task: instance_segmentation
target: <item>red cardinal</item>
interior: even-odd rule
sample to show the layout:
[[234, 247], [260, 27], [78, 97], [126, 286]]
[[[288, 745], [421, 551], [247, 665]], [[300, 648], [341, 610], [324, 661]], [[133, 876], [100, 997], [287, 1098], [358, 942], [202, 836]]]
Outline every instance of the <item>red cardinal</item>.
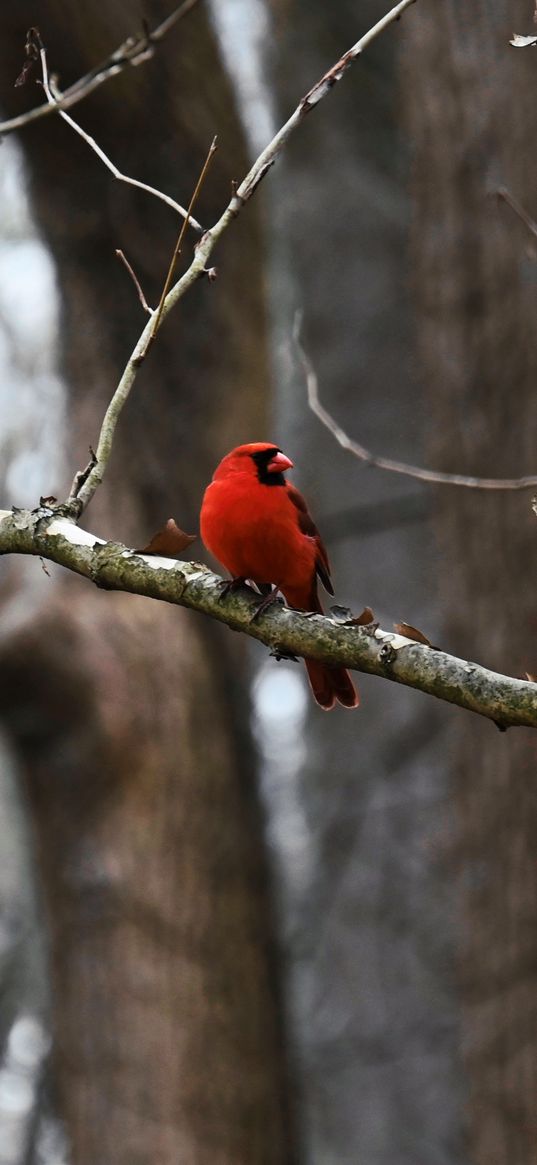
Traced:
[[[251, 443], [234, 448], [219, 464], [205, 493], [201, 511], [201, 534], [205, 545], [236, 579], [252, 581], [260, 585], [271, 583], [281, 591], [290, 606], [296, 609], [323, 613], [317, 590], [317, 575], [331, 596], [333, 592], [327, 553], [303, 497], [283, 476], [294, 465], [277, 447], [268, 443]], [[357, 707], [359, 698], [348, 673], [343, 667], [333, 667], [311, 660], [306, 660], [306, 668], [316, 701], [324, 710], [332, 709], [336, 701], [348, 708]]]

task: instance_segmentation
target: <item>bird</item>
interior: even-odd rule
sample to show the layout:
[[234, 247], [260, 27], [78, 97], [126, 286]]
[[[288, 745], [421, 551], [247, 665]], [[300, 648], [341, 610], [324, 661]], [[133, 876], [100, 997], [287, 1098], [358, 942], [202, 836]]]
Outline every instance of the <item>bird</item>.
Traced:
[[[262, 610], [280, 591], [290, 608], [323, 614], [317, 587], [318, 578], [329, 595], [334, 595], [328, 555], [302, 494], [283, 476], [294, 464], [274, 443], [256, 442], [237, 446], [220, 461], [204, 494], [200, 517], [200, 530], [204, 545], [233, 577], [228, 588], [248, 580], [255, 583], [268, 596], [260, 605]], [[331, 710], [337, 702], [347, 708], [359, 706], [359, 696], [346, 669], [306, 658], [305, 663], [310, 684], [316, 701], [325, 710]]]

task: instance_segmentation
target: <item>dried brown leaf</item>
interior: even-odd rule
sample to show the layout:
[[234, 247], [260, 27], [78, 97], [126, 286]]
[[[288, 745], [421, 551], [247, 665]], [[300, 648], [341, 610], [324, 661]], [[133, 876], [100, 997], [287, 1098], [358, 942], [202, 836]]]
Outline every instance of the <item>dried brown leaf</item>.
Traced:
[[161, 555], [165, 557], [173, 557], [180, 554], [195, 541], [197, 536], [185, 533], [171, 517], [166, 523], [151, 539], [147, 546], [137, 552], [152, 555]]
[[28, 30], [24, 47], [25, 55], [25, 61], [21, 71], [14, 83], [14, 87], [19, 87], [25, 84], [34, 67], [39, 60], [39, 50], [43, 47], [40, 35], [37, 28], [32, 27]]
[[14, 87], [20, 87], [24, 85], [35, 65], [35, 61], [28, 59], [25, 62], [20, 73], [14, 83]]
[[433, 646], [429, 639], [419, 630], [405, 622], [398, 623], [394, 623], [394, 630], [402, 636], [427, 646], [431, 647]]
[[374, 620], [374, 613], [370, 607], [365, 607], [360, 615], [351, 618], [347, 621], [346, 625], [362, 626], [371, 624]]

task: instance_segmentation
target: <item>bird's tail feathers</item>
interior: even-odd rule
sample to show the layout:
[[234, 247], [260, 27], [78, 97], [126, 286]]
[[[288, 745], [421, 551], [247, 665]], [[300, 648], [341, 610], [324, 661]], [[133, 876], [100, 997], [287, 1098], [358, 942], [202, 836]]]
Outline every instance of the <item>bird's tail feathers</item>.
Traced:
[[309, 680], [316, 702], [325, 710], [331, 710], [337, 701], [346, 708], [353, 708], [359, 706], [359, 696], [349, 674], [344, 667], [330, 667], [317, 661], [305, 660]]
[[[305, 659], [309, 681], [316, 701], [324, 710], [331, 710], [338, 701], [343, 707], [352, 708], [357, 707], [360, 703], [358, 694], [347, 670], [341, 666], [331, 667], [317, 661]], [[287, 589], [285, 591], [285, 597], [290, 606], [300, 610], [305, 610], [323, 614], [323, 608], [318, 595], [316, 582], [315, 578], [310, 593]]]

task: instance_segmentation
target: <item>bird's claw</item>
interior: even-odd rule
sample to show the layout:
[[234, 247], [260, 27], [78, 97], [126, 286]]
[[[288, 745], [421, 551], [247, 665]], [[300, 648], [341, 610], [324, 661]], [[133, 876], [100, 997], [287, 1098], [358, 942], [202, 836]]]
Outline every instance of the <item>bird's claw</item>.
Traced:
[[243, 577], [238, 577], [228, 580], [221, 580], [218, 584], [221, 592], [219, 598], [220, 602], [224, 600], [230, 593], [232, 593], [246, 585], [246, 579]]
[[271, 606], [275, 603], [282, 603], [283, 599], [280, 595], [278, 588], [275, 588], [265, 595], [257, 605], [255, 610], [251, 618], [250, 622], [257, 621], [262, 614]]
[[275, 647], [269, 653], [271, 657], [278, 661], [282, 661], [299, 662], [299, 658], [295, 655], [290, 652]]

